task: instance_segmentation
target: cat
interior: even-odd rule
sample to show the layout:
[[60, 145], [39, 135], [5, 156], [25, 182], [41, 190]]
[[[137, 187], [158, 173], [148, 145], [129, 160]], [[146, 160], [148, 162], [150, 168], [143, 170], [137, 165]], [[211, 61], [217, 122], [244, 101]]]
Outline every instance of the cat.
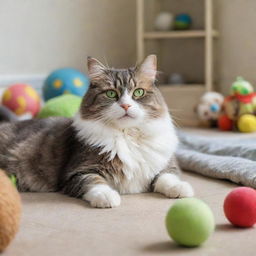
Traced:
[[179, 178], [180, 170], [175, 159], [175, 152], [178, 142], [173, 123], [166, 104], [155, 83], [157, 71], [156, 55], [149, 55], [139, 66], [127, 69], [116, 69], [106, 67], [96, 59], [88, 57], [88, 71], [90, 79], [89, 89], [82, 101], [80, 109], [76, 116], [72, 119], [57, 117], [45, 119], [37, 119], [11, 123], [3, 123], [0, 127], [0, 168], [4, 170], [10, 175], [15, 175], [17, 179], [17, 186], [20, 191], [45, 192], [53, 192], [57, 191], [89, 202], [92, 207], [109, 208], [119, 206], [121, 201], [120, 194], [147, 192], [151, 191], [161, 193], [170, 198], [187, 197], [192, 197], [194, 193], [191, 185]]

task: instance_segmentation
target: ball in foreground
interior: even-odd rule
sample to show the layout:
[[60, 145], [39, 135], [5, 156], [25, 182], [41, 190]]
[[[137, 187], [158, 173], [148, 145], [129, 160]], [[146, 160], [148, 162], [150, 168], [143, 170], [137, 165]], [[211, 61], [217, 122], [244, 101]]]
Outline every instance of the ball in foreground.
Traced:
[[241, 227], [252, 227], [256, 222], [256, 190], [253, 189], [248, 187], [240, 187], [231, 191], [226, 197], [224, 203], [224, 211], [225, 215], [227, 218], [233, 225]]
[[213, 213], [206, 203], [200, 200], [195, 198], [186, 198], [177, 200], [169, 210], [166, 217], [166, 226], [168, 233], [172, 239], [178, 243], [178, 244], [190, 247], [198, 246], [204, 242], [211, 234], [214, 231], [215, 225]]
[[18, 230], [20, 221], [21, 211], [21, 201], [20, 196], [17, 190], [10, 179], [6, 175], [1, 169], [0, 171], [0, 252], [2, 252], [9, 244], [13, 239]]
[[26, 113], [30, 113], [34, 116], [39, 112], [40, 108], [40, 98], [36, 91], [29, 85], [27, 84], [14, 84], [4, 91], [2, 99], [2, 104], [6, 107], [11, 110], [18, 115], [22, 115]]
[[66, 94], [68, 95], [64, 95], [48, 100], [42, 109], [39, 113], [37, 117], [42, 118], [52, 117], [53, 116], [72, 117], [74, 116], [76, 112], [78, 112], [80, 105], [82, 101], [82, 98], [74, 95], [72, 95]]
[[79, 71], [75, 69], [69, 68], [64, 68], [53, 71], [50, 75], [49, 75], [45, 81], [43, 88], [43, 92], [44, 98], [46, 101], [52, 98], [65, 94], [73, 94], [81, 97], [87, 92], [89, 85], [89, 79], [84, 74]]

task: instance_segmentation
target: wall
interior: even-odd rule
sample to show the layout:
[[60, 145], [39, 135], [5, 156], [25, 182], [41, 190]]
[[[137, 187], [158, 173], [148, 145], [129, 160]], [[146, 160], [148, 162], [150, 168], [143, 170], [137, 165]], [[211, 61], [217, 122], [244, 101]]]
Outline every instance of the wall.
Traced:
[[217, 49], [217, 68], [219, 89], [224, 93], [228, 93], [231, 84], [238, 75], [240, 75], [252, 82], [256, 87], [256, 24], [256, 0], [219, 0], [216, 2], [217, 20], [217, 24], [220, 31], [220, 37], [218, 40]]
[[[27, 0], [0, 0], [0, 75], [23, 74], [45, 74], [61, 66], [72, 66], [81, 70], [85, 70], [85, 60], [87, 55], [95, 56], [103, 60], [105, 57], [111, 66], [123, 67], [133, 65], [136, 59], [135, 31], [136, 11], [135, 0], [43, 0], [39, 1]], [[254, 67], [256, 60], [256, 46], [255, 42], [256, 28], [256, 0], [214, 0], [216, 7], [216, 17], [217, 25], [220, 31], [220, 37], [217, 41], [217, 46], [215, 54], [217, 61], [216, 69], [217, 75], [216, 82], [222, 92], [227, 93], [231, 83], [237, 75], [241, 75], [256, 84], [256, 72]], [[186, 66], [195, 66], [187, 61]], [[189, 0], [194, 2], [199, 0]], [[190, 61], [194, 61], [193, 56]]]
[[71, 66], [85, 71], [86, 55], [96, 56], [104, 62], [104, 58], [111, 66], [123, 67], [133, 65], [136, 61], [135, 30], [136, 15], [135, 10], [135, 0], [42, 0], [38, 1], [28, 0], [1, 0], [0, 5], [0, 75], [42, 74], [46, 74], [52, 70], [64, 66]]

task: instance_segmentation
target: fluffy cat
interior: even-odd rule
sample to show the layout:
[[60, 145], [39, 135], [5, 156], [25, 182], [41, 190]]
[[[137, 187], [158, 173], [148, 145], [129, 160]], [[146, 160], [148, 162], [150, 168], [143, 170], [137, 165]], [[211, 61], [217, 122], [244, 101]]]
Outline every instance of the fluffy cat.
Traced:
[[96, 59], [88, 58], [88, 70], [91, 81], [90, 87], [82, 102], [79, 112], [74, 119], [58, 118], [25, 121], [13, 123], [5, 123], [0, 126], [0, 168], [4, 169], [7, 173], [16, 175], [18, 188], [21, 191], [31, 191], [46, 192], [57, 191], [86, 200], [94, 207], [106, 208], [118, 206], [121, 202], [120, 194], [145, 192], [150, 191], [159, 192], [170, 198], [185, 197], [193, 197], [193, 190], [190, 184], [181, 180], [178, 176], [180, 171], [175, 159], [175, 152], [178, 141], [172, 121], [165, 102], [155, 84], [156, 72], [156, 55], [149, 55], [139, 67], [125, 69], [118, 69], [106, 68]]

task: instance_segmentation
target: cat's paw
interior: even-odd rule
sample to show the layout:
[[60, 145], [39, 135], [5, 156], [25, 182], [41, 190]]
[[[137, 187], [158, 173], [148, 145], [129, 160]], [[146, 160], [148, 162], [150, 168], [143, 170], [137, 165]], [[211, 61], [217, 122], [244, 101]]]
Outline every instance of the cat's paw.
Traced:
[[114, 190], [110, 187], [108, 185], [100, 184], [101, 185], [96, 185], [91, 188], [84, 196], [83, 198], [87, 201], [89, 202], [92, 207], [101, 208], [110, 208], [119, 206], [121, 202], [121, 200], [120, 196], [117, 191]]
[[176, 198], [193, 197], [194, 196], [194, 192], [192, 186], [187, 182], [179, 181], [176, 185], [172, 186], [170, 186], [166, 185], [165, 189], [165, 193], [164, 194], [168, 197], [172, 198]]
[[160, 176], [156, 182], [154, 191], [157, 192], [164, 194], [166, 197], [173, 198], [193, 197], [194, 196], [194, 192], [192, 186], [187, 182], [181, 181], [178, 176], [173, 174], [165, 173]]

